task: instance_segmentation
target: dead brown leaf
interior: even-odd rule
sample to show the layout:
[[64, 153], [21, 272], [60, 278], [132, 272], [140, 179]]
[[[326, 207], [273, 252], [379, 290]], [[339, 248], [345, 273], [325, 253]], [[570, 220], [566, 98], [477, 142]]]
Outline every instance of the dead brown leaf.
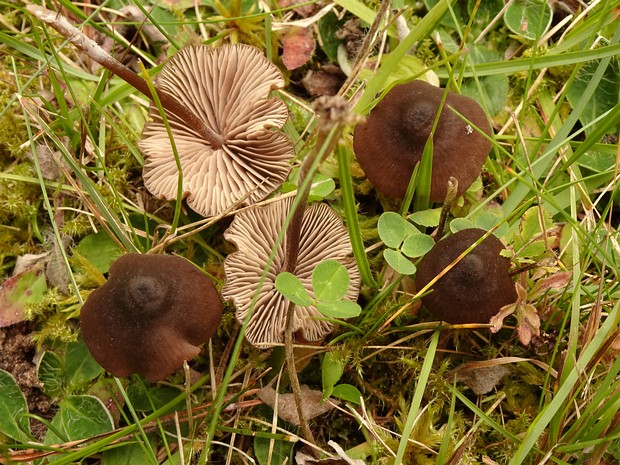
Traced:
[[464, 382], [477, 395], [482, 395], [492, 391], [500, 382], [502, 378], [511, 371], [502, 363], [491, 363], [494, 361], [485, 361], [479, 362], [466, 363], [446, 373], [446, 377], [451, 378], [455, 376], [457, 381]]
[[[278, 394], [272, 387], [268, 386], [259, 390], [257, 395], [260, 400], [274, 409], [280, 418], [298, 427], [300, 423], [293, 394]], [[301, 386], [302, 408], [307, 421], [321, 415], [335, 408], [335, 402], [331, 400], [323, 400], [323, 395], [322, 391], [310, 389], [306, 384]]]

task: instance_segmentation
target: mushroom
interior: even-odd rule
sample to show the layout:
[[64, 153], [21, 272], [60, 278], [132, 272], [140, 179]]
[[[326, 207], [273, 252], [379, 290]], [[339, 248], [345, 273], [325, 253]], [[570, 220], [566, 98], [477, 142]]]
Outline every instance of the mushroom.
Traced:
[[[275, 289], [275, 280], [285, 265], [286, 236], [278, 248], [262, 284], [261, 279], [268, 265], [271, 251], [282, 228], [292, 203], [291, 198], [278, 200], [265, 206], [256, 206], [238, 213], [224, 235], [227, 240], [235, 244], [238, 250], [227, 257], [224, 263], [226, 283], [222, 290], [222, 297], [233, 302], [236, 308], [236, 316], [239, 322], [243, 323], [254, 301], [259, 285], [261, 286], [246, 331], [248, 341], [258, 347], [267, 347], [283, 342], [289, 301]], [[305, 210], [301, 228], [299, 253], [297, 263], [293, 272], [312, 296], [311, 275], [317, 264], [324, 260], [335, 259], [348, 269], [351, 282], [345, 299], [356, 301], [360, 285], [360, 275], [353, 256], [347, 230], [339, 216], [326, 204], [314, 203]], [[332, 323], [321, 318], [322, 314], [313, 306], [304, 307], [297, 305], [294, 310], [293, 331], [297, 339], [309, 342], [320, 341], [334, 329]]]
[[[510, 260], [499, 253], [505, 249], [500, 240], [493, 235], [489, 235], [440, 278], [432, 287], [432, 292], [422, 297], [422, 302], [430, 312], [444, 321], [454, 324], [479, 323], [489, 323], [491, 317], [499, 312], [500, 308], [517, 300], [515, 285], [509, 273]], [[415, 280], [418, 291], [424, 287], [485, 234], [485, 230], [474, 228], [460, 231], [440, 241], [423, 258], [418, 266]]]
[[[441, 104], [445, 90], [418, 80], [393, 87], [370, 113], [366, 121], [355, 126], [353, 143], [356, 157], [371, 183], [382, 193], [397, 198], [403, 198], [415, 166], [420, 160]], [[454, 176], [458, 181], [457, 195], [462, 195], [479, 175], [491, 148], [491, 129], [483, 109], [473, 99], [448, 91], [433, 138], [433, 156], [430, 201], [441, 202], [446, 198], [449, 178]]]
[[[241, 201], [250, 204], [263, 199], [283, 182], [288, 174], [294, 149], [288, 137], [276, 130], [283, 126], [288, 116], [286, 105], [282, 100], [268, 97], [271, 91], [284, 86], [284, 81], [277, 67], [267, 60], [259, 50], [249, 45], [236, 44], [212, 48], [205, 46], [192, 46], [182, 49], [165, 64], [156, 82], [158, 89], [173, 97], [206, 123], [207, 127], [224, 142], [208, 141], [173, 113], [167, 114], [182, 171], [182, 191], [192, 209], [204, 216], [217, 215]], [[145, 126], [139, 146], [146, 159], [143, 174], [146, 187], [153, 195], [170, 200], [177, 198], [179, 174], [170, 139], [160, 113], [155, 105], [151, 105], [150, 114], [152, 121]]]
[[222, 317], [222, 307], [219, 295], [213, 283], [202, 271], [190, 262], [178, 256], [127, 254], [116, 260], [110, 268], [108, 281], [90, 294], [80, 313], [81, 330], [88, 349], [98, 363], [115, 376], [122, 377], [137, 373], [152, 381], [162, 380], [187, 360], [199, 354], [201, 345], [214, 335]]

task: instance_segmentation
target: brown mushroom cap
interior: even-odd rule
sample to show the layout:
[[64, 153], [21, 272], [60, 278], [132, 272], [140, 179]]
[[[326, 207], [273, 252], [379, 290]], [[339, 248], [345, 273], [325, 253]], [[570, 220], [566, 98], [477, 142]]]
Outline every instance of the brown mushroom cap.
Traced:
[[87, 347], [97, 362], [115, 376], [122, 377], [137, 373], [152, 381], [158, 381], [170, 374], [186, 360], [193, 358], [201, 351], [199, 347], [216, 333], [222, 314], [222, 307], [219, 295], [212, 281], [194, 265], [179, 256], [127, 254], [115, 261], [110, 268], [108, 281], [90, 294], [80, 313], [81, 330]]
[[[432, 292], [422, 298], [422, 303], [436, 316], [442, 320], [454, 324], [477, 323], [488, 323], [493, 315], [497, 314], [500, 308], [517, 300], [515, 284], [509, 274], [510, 260], [500, 255], [501, 251], [505, 249], [501, 241], [491, 234], [464, 257], [449, 271], [436, 282], [432, 288]], [[473, 228], [460, 231], [438, 242], [430, 252], [426, 254], [418, 266], [415, 280], [417, 289], [422, 289], [460, 255], [483, 236], [487, 231]]]
[[[444, 89], [433, 86], [423, 81], [418, 80], [394, 86], [371, 112], [365, 122], [358, 124], [354, 131], [354, 151], [361, 166], [371, 183], [382, 193], [397, 198], [403, 198], [415, 166], [420, 160], [442, 100]], [[490, 137], [491, 129], [483, 109], [471, 98], [448, 92], [433, 139], [433, 157], [430, 201], [441, 202], [446, 198], [448, 182], [451, 176], [458, 180], [458, 195], [462, 195], [479, 175], [492, 146], [491, 142], [475, 130], [474, 126]], [[469, 123], [460, 118], [451, 108], [464, 116]]]
[[[245, 203], [250, 204], [262, 199], [278, 187], [285, 179], [290, 169], [290, 162], [294, 154], [291, 142], [283, 133], [275, 130], [283, 126], [288, 116], [286, 105], [280, 99], [268, 97], [271, 91], [284, 86], [284, 81], [278, 69], [257, 48], [247, 45], [236, 44], [212, 48], [205, 46], [188, 47], [181, 50], [166, 63], [157, 79], [157, 87], [171, 95], [206, 123], [211, 130], [225, 138], [222, 148], [215, 148], [173, 113], [167, 115], [179, 156], [183, 177], [183, 193], [192, 209], [204, 216], [217, 215], [248, 195]], [[170, 200], [177, 199], [178, 183], [178, 171], [171, 145], [164, 123], [155, 105], [151, 105], [150, 114], [152, 121], [145, 126], [139, 146], [146, 159], [143, 174], [146, 187], [156, 196]]]
[[[292, 202], [291, 198], [277, 201], [266, 206], [254, 207], [238, 213], [225, 234], [225, 239], [237, 245], [238, 251], [229, 255], [224, 264], [227, 281], [222, 290], [222, 298], [233, 301], [237, 310], [235, 315], [242, 324], [249, 310], [278, 234], [282, 229]], [[306, 208], [302, 222], [299, 255], [294, 273], [313, 297], [311, 275], [317, 264], [328, 259], [336, 259], [349, 270], [350, 283], [346, 299], [356, 301], [359, 292], [360, 274], [352, 254], [352, 250], [347, 230], [339, 216], [327, 204], [315, 203]], [[286, 239], [277, 250], [275, 258], [263, 284], [246, 331], [246, 339], [257, 347], [267, 347], [284, 341], [285, 324], [289, 301], [275, 289], [275, 279], [284, 266]], [[299, 338], [309, 342], [320, 341], [334, 329], [332, 323], [319, 319], [323, 315], [313, 306], [306, 307], [296, 306], [293, 321], [293, 328]]]

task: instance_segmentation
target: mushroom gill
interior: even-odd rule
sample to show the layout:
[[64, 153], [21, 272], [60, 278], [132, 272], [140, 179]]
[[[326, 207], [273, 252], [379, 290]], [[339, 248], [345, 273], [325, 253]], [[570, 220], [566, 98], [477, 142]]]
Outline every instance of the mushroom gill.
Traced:
[[[236, 318], [243, 324], [258, 291], [258, 296], [247, 327], [246, 338], [256, 347], [267, 347], [284, 341], [285, 324], [289, 301], [275, 289], [276, 276], [284, 269], [287, 235], [277, 249], [272, 264], [268, 266], [270, 253], [280, 233], [293, 199], [280, 199], [265, 206], [257, 206], [238, 213], [225, 234], [225, 238], [236, 245], [238, 250], [227, 257], [224, 264], [226, 277], [226, 283], [222, 290], [222, 297], [233, 302], [236, 308]], [[304, 213], [301, 229], [299, 254], [296, 267], [293, 272], [312, 296], [311, 275], [317, 264], [326, 259], [335, 259], [347, 268], [351, 279], [346, 298], [353, 301], [357, 299], [360, 285], [360, 274], [354, 259], [348, 233], [340, 218], [328, 204], [316, 203], [309, 206]], [[320, 312], [313, 306], [304, 307], [297, 305], [294, 310], [293, 330], [299, 338], [309, 342], [319, 341], [333, 330], [333, 324], [324, 320]], [[265, 269], [269, 270], [261, 286], [261, 279]]]
[[[251, 204], [264, 198], [281, 184], [288, 174], [294, 149], [289, 139], [280, 130], [289, 115], [283, 100], [269, 97], [270, 91], [284, 87], [284, 81], [278, 69], [256, 48], [248, 45], [235, 44], [212, 48], [205, 46], [192, 46], [182, 49], [165, 64], [156, 82], [157, 87], [175, 98], [203, 121], [210, 130], [224, 138], [222, 147], [214, 146], [174, 114], [167, 114], [182, 171], [182, 191], [192, 209], [204, 216], [217, 215], [244, 199], [243, 204]], [[151, 121], [145, 126], [139, 146], [146, 158], [143, 174], [146, 186], [153, 195], [170, 200], [177, 198], [179, 177], [177, 165], [163, 119], [156, 106], [152, 104], [150, 111]]]

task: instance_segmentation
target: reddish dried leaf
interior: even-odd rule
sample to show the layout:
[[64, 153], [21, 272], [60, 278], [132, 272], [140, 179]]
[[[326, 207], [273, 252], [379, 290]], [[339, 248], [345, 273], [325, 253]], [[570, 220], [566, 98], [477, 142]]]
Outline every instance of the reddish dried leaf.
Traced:
[[283, 52], [282, 59], [284, 64], [289, 71], [300, 67], [309, 61], [315, 48], [315, 43], [311, 29], [300, 27], [292, 27], [285, 33], [283, 41]]
[[42, 263], [39, 263], [27, 270], [5, 280], [0, 286], [0, 327], [8, 326], [25, 320], [27, 304], [39, 302], [47, 287], [44, 274], [44, 268]]
[[534, 288], [530, 294], [530, 297], [533, 299], [543, 294], [548, 290], [555, 289], [560, 289], [566, 287], [569, 283], [572, 276], [572, 272], [559, 272], [537, 282]]

